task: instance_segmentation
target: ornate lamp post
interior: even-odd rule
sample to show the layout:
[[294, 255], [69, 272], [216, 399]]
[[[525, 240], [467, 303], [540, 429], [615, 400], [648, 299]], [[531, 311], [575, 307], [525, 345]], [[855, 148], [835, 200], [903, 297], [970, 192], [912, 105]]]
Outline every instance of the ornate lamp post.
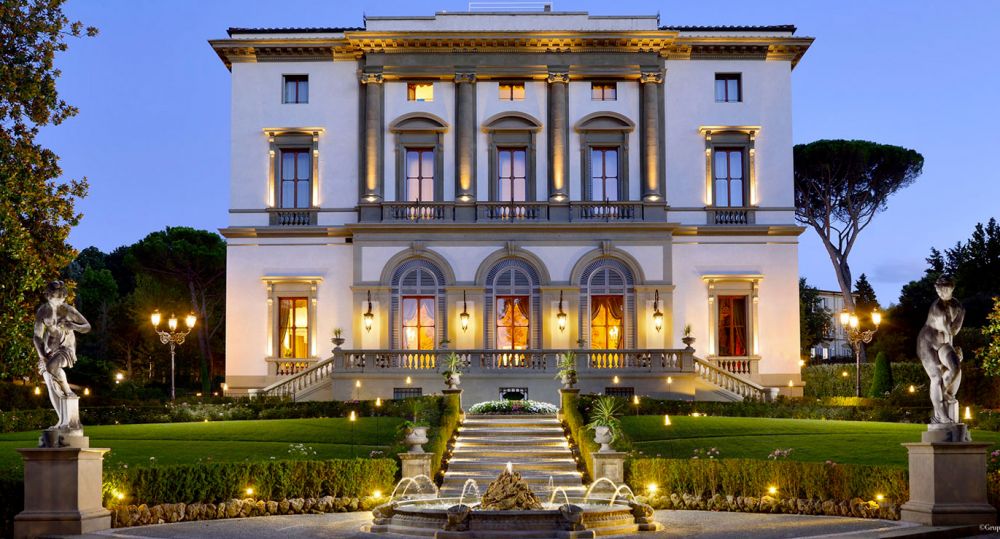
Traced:
[[861, 343], [865, 344], [870, 343], [874, 335], [877, 331], [882, 319], [881, 313], [877, 310], [872, 311], [871, 316], [871, 321], [874, 326], [870, 329], [862, 329], [860, 326], [860, 320], [856, 313], [850, 312], [845, 309], [840, 314], [839, 320], [845, 331], [846, 336], [852, 347], [855, 353], [856, 361], [856, 396], [861, 398]]
[[175, 347], [184, 343], [186, 337], [195, 326], [197, 319], [194, 314], [189, 314], [185, 318], [186, 331], [178, 331], [178, 319], [172, 314], [167, 321], [168, 331], [160, 330], [161, 314], [157, 309], [150, 317], [151, 322], [155, 330], [159, 336], [162, 344], [169, 344], [171, 357], [171, 400], [175, 399]]

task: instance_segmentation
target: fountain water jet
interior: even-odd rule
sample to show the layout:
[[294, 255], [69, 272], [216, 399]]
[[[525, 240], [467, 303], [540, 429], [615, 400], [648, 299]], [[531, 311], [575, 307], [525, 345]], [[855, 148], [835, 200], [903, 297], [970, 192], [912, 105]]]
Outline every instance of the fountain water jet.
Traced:
[[469, 487], [471, 486], [474, 491], [477, 502], [481, 497], [477, 482], [473, 479], [469, 478], [465, 483], [459, 498], [459, 505], [463, 505], [466, 494]]
[[586, 503], [594, 489], [600, 484], [604, 482], [608, 483], [612, 489], [616, 489], [619, 487], [615, 483], [606, 477], [601, 477], [594, 481], [588, 488], [583, 498], [583, 503]]
[[555, 499], [557, 494], [560, 492], [563, 494], [564, 500], [567, 505], [571, 503], [565, 488], [561, 487], [556, 487], [552, 492], [548, 504], [550, 505], [554, 504]]
[[631, 501], [634, 502], [636, 501], [635, 495], [629, 486], [625, 485], [619, 485], [616, 489], [609, 502], [609, 506], [613, 505], [619, 494], [622, 490], [627, 491], [628, 495], [631, 497]]
[[[429, 476], [423, 474], [415, 476], [403, 478], [395, 487], [389, 497], [388, 501], [391, 502], [395, 499], [397, 492], [401, 486], [403, 490], [399, 495], [400, 497], [405, 496], [411, 485], [418, 485], [419, 489], [419, 480], [423, 479], [432, 488], [434, 498], [439, 497], [439, 489], [433, 482]], [[418, 494], [423, 494], [422, 492], [418, 492]]]

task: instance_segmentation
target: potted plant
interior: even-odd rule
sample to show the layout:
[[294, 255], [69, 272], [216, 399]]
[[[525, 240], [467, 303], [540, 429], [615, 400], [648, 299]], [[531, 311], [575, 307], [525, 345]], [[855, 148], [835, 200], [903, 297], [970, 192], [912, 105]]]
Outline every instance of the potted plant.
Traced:
[[463, 358], [455, 352], [451, 352], [444, 360], [444, 364], [445, 370], [443, 374], [445, 381], [449, 389], [456, 389], [460, 383], [461, 369], [463, 361]]
[[401, 426], [405, 433], [404, 440], [405, 444], [409, 447], [408, 453], [425, 453], [422, 445], [428, 442], [427, 431], [429, 424], [423, 417], [424, 405], [422, 401], [418, 399], [412, 399], [411, 411], [413, 419], [404, 421]]
[[613, 397], [609, 396], [605, 396], [595, 400], [590, 416], [590, 421], [585, 427], [595, 432], [595, 436], [594, 441], [601, 445], [599, 452], [609, 452], [613, 451], [610, 445], [620, 435], [620, 422], [617, 417], [619, 414], [619, 402]]
[[345, 340], [342, 336], [342, 328], [333, 328], [333, 337], [331, 340], [334, 345], [336, 349], [340, 349], [345, 342]]
[[558, 355], [557, 362], [557, 367], [558, 371], [555, 379], [559, 379], [563, 385], [563, 389], [572, 389], [577, 380], [577, 374], [575, 357], [575, 353], [571, 351], [567, 351]]
[[691, 345], [695, 342], [695, 338], [691, 335], [692, 329], [690, 324], [686, 324], [684, 328], [683, 336], [681, 341], [689, 348], [691, 348]]

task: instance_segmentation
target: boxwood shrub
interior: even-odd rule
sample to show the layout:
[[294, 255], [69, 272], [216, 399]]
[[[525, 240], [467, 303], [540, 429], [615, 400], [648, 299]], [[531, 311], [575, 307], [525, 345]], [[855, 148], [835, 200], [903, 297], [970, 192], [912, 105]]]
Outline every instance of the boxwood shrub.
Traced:
[[723, 495], [760, 497], [768, 493], [768, 488], [774, 486], [778, 488], [781, 497], [817, 499], [849, 500], [856, 497], [871, 501], [878, 493], [895, 503], [902, 503], [909, 499], [908, 478], [906, 469], [887, 466], [856, 465], [780, 460], [724, 459], [677, 459], [643, 458], [630, 460], [627, 464], [626, 481], [636, 493], [644, 492], [648, 484], [656, 484], [659, 491], [665, 493], [683, 493], [699, 496]]
[[[398, 469], [395, 459], [380, 458], [376, 459], [336, 459], [320, 461], [271, 461], [236, 463], [211, 463], [136, 468], [105, 471], [103, 490], [105, 505], [124, 503], [135, 504], [186, 503], [216, 503], [230, 499], [246, 497], [246, 488], [253, 488], [253, 497], [264, 500], [277, 500], [296, 497], [347, 496], [358, 497], [371, 495], [374, 490], [391, 491]], [[116, 496], [120, 493], [125, 498], [119, 502]]]

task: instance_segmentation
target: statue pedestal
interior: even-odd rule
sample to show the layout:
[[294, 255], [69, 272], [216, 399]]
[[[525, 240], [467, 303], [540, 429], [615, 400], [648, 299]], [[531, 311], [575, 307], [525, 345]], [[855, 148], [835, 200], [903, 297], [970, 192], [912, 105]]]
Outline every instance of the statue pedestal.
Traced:
[[901, 520], [932, 526], [942, 526], [992, 524], [996, 523], [996, 510], [988, 503], [986, 487], [986, 464], [988, 443], [956, 442], [923, 442], [903, 444], [909, 452], [909, 473], [910, 499], [901, 508]]
[[939, 424], [928, 424], [928, 430], [922, 433], [921, 441], [925, 443], [958, 442], [972, 442], [966, 425], [962, 423], [941, 423]]
[[23, 539], [54, 535], [76, 535], [109, 529], [111, 525], [111, 512], [102, 506], [102, 473], [103, 455], [110, 449], [52, 448], [17, 449], [24, 461], [24, 510], [14, 517], [14, 539]]
[[591, 453], [592, 463], [594, 472], [593, 482], [603, 477], [609, 479], [617, 485], [624, 484], [624, 464], [627, 453], [623, 452], [608, 451], [606, 452], [595, 452]]
[[402, 469], [402, 473], [401, 477], [405, 478], [409, 477], [412, 478], [422, 475], [430, 477], [431, 473], [431, 462], [432, 454], [428, 453], [399, 453], [398, 455], [401, 461]]

